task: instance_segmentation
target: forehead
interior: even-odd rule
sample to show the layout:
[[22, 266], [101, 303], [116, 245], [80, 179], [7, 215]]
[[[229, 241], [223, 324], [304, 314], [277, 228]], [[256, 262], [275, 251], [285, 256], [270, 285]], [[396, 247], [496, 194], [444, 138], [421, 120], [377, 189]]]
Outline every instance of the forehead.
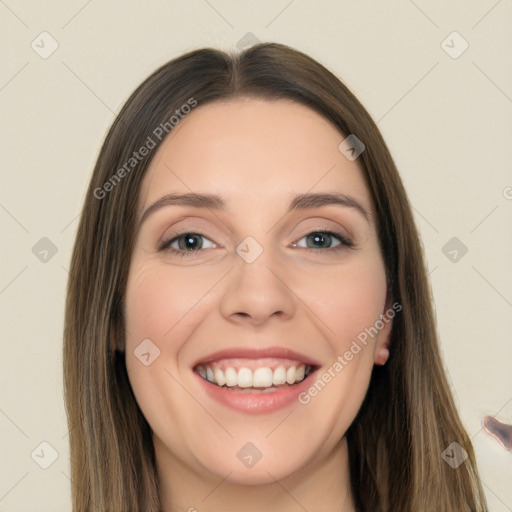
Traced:
[[144, 179], [140, 200], [141, 208], [167, 193], [207, 192], [233, 198], [250, 195], [255, 198], [281, 201], [292, 193], [321, 192], [335, 190], [355, 196], [371, 210], [371, 202], [358, 161], [350, 161], [337, 149], [345, 137], [330, 121], [306, 106], [289, 100], [268, 100], [256, 98], [238, 98], [198, 106], [174, 127], [157, 151]]

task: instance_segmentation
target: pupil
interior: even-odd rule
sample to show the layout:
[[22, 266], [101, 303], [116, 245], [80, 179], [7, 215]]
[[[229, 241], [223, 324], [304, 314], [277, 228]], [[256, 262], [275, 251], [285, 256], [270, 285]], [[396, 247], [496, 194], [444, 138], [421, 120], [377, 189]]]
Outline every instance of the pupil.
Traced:
[[312, 233], [308, 238], [308, 242], [311, 241], [315, 244], [316, 244], [316, 247], [328, 248], [330, 244], [331, 240], [331, 239], [330, 235], [322, 233]]
[[200, 249], [202, 245], [200, 237], [197, 235], [184, 235], [180, 240], [180, 249], [185, 250], [196, 250]]

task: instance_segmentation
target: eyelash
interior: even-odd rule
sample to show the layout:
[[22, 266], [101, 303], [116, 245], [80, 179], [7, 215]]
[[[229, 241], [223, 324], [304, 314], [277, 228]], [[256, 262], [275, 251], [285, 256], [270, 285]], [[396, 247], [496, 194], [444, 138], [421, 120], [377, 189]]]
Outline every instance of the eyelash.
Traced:
[[[328, 235], [337, 239], [341, 244], [325, 249], [302, 247], [300, 249], [317, 252], [336, 252], [344, 248], [355, 249], [355, 244], [350, 240], [341, 234], [336, 232], [325, 230], [316, 230], [308, 233], [299, 239], [300, 240], [312, 234]], [[200, 249], [188, 251], [171, 248], [170, 245], [184, 235], [195, 235], [203, 237], [211, 241], [210, 239], [201, 233], [190, 231], [185, 231], [178, 234], [173, 238], [161, 244], [158, 249], [160, 251], [168, 251], [180, 257], [191, 257], [206, 249]], [[296, 246], [296, 243], [291, 245]]]

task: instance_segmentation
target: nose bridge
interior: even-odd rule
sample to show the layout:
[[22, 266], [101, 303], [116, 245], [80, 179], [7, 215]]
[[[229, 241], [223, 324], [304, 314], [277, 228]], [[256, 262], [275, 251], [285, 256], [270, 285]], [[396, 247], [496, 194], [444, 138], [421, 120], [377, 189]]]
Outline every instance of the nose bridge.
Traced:
[[245, 317], [254, 323], [261, 324], [274, 315], [282, 317], [293, 317], [295, 306], [293, 294], [285, 283], [284, 269], [274, 251], [271, 247], [264, 247], [252, 237], [247, 237], [237, 246], [234, 261], [234, 268], [230, 275], [229, 285], [222, 300], [221, 311], [226, 318], [236, 318]]

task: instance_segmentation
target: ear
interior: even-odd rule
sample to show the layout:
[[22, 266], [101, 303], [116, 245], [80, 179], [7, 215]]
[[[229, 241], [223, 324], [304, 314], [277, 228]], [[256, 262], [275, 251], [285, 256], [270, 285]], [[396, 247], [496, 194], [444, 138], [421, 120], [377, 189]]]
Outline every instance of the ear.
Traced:
[[393, 305], [390, 293], [388, 294], [384, 308], [380, 317], [376, 324], [379, 329], [374, 355], [374, 363], [381, 366], [386, 364], [389, 357], [390, 343], [390, 337], [393, 323], [393, 319], [397, 312], [401, 310], [401, 307], [396, 301]]

